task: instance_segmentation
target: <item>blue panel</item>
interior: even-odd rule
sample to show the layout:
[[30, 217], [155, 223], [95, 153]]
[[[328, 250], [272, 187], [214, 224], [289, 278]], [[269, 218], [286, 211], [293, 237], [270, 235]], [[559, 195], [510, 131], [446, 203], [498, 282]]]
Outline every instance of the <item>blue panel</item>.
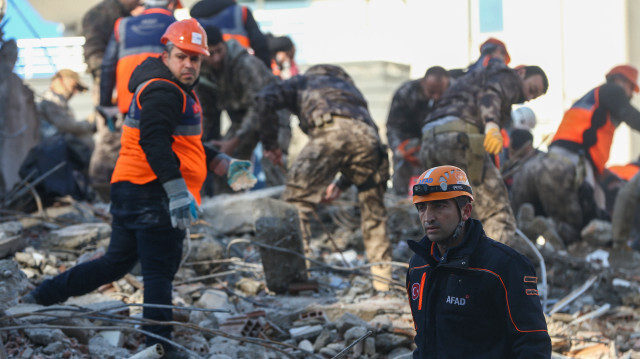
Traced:
[[28, 0], [9, 0], [7, 6], [3, 22], [7, 24], [3, 27], [4, 39], [13, 39], [42, 38], [61, 37], [63, 34], [63, 28], [62, 24], [44, 20], [40, 14], [35, 10]]
[[479, 0], [479, 28], [480, 33], [491, 32], [499, 32], [503, 31], [503, 9], [502, 0]]

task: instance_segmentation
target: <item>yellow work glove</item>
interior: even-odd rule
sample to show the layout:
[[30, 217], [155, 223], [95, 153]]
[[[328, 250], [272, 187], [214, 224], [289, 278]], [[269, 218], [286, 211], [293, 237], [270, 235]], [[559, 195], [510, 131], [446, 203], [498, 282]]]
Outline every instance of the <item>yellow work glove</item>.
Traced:
[[496, 123], [492, 122], [488, 122], [485, 126], [485, 130], [484, 147], [486, 152], [490, 154], [498, 154], [503, 148], [503, 138], [499, 127]]

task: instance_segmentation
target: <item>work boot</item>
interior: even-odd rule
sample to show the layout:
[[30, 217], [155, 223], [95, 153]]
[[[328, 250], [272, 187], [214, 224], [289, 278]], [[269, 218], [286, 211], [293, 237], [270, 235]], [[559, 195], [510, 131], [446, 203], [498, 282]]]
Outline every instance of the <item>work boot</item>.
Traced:
[[534, 242], [539, 235], [538, 229], [532, 224], [535, 218], [535, 211], [533, 205], [530, 203], [523, 203], [518, 210], [516, 219], [518, 228], [531, 240]]
[[538, 233], [532, 240], [536, 241], [538, 236], [542, 236], [545, 240], [553, 249], [558, 250], [562, 250], [566, 249], [566, 245], [559, 234], [553, 221], [549, 218], [541, 216], [536, 216], [532, 223], [533, 228], [535, 228]]

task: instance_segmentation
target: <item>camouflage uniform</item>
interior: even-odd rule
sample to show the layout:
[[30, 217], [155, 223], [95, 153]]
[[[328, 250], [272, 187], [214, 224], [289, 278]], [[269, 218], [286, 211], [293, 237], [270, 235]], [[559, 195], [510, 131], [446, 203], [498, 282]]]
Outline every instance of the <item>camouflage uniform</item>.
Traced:
[[74, 114], [69, 106], [68, 101], [64, 96], [55, 93], [50, 89], [48, 89], [37, 104], [37, 108], [41, 123], [40, 129], [42, 137], [49, 137], [59, 133], [69, 134], [77, 138], [92, 151], [93, 149], [93, 142], [92, 137], [94, 129], [93, 125], [86, 121], [76, 121]]
[[99, 79], [103, 55], [113, 31], [116, 20], [121, 17], [128, 16], [130, 12], [117, 0], [103, 0], [88, 11], [82, 18], [82, 34], [85, 38], [84, 51], [84, 56], [87, 67], [87, 71], [92, 74], [94, 79]]
[[388, 143], [393, 151], [393, 161], [394, 165], [393, 178], [393, 188], [395, 193], [399, 195], [407, 195], [409, 180], [412, 176], [419, 176], [425, 169], [416, 167], [404, 159], [402, 155], [397, 149], [402, 142], [408, 139], [415, 139], [419, 145], [421, 132], [422, 123], [427, 116], [432, 110], [435, 104], [434, 100], [426, 97], [421, 85], [421, 79], [405, 82], [395, 93], [391, 105], [387, 121], [387, 133]]
[[[341, 177], [338, 181], [338, 187], [344, 190], [352, 184], [357, 187], [362, 219], [361, 224], [365, 249], [370, 263], [391, 261], [390, 243], [386, 233], [386, 210], [383, 199], [389, 174], [388, 159], [385, 148], [381, 143], [376, 127], [369, 114], [366, 101], [349, 76], [339, 67], [328, 65], [319, 65], [311, 68], [303, 75], [299, 75], [285, 81], [267, 86], [258, 94], [258, 111], [261, 122], [261, 139], [266, 150], [278, 148], [276, 139], [278, 128], [277, 110], [287, 108], [298, 116], [301, 130], [309, 136], [309, 140], [294, 162], [287, 176], [284, 199], [298, 207], [305, 244], [310, 240], [309, 218], [322, 198], [325, 189], [340, 171]], [[391, 265], [372, 266], [372, 274], [391, 279]], [[373, 281], [376, 290], [388, 290], [388, 282]]]
[[[536, 214], [551, 218], [553, 225], [565, 245], [572, 243], [580, 238], [580, 231], [584, 221], [589, 222], [581, 204], [586, 198], [581, 198], [579, 189], [582, 184], [579, 173], [575, 164], [567, 158], [551, 152], [534, 158], [523, 165], [520, 171], [514, 174], [511, 189], [511, 204], [516, 212], [524, 203], [532, 203]], [[592, 206], [595, 210], [595, 201]], [[545, 229], [539, 228], [540, 232]]]
[[472, 215], [483, 223], [487, 235], [503, 243], [510, 243], [516, 228], [514, 215], [509, 204], [508, 193], [500, 174], [483, 147], [484, 137], [483, 131], [487, 121], [494, 121], [502, 128], [510, 121], [511, 104], [523, 102], [522, 81], [517, 72], [499, 63], [492, 63], [484, 70], [474, 71], [459, 79], [445, 92], [433, 111], [426, 119], [422, 132], [422, 143], [420, 157], [425, 169], [443, 165], [453, 165], [459, 167], [468, 174], [474, 190], [474, 206]]
[[[211, 134], [211, 126], [220, 126], [214, 122], [219, 120], [219, 114], [221, 110], [227, 111], [231, 120], [231, 126], [223, 138], [227, 139], [238, 137], [241, 141], [232, 156], [236, 158], [249, 160], [259, 140], [259, 123], [255, 107], [255, 95], [266, 85], [279, 80], [257, 57], [250, 55], [236, 40], [228, 40], [227, 45], [227, 52], [222, 72], [218, 74], [203, 62], [198, 90], [198, 95], [203, 94], [203, 99], [209, 99], [208, 103], [203, 100], [204, 132]], [[270, 161], [265, 160], [261, 163], [268, 169], [264, 172], [270, 176], [266, 179], [270, 185], [276, 185], [285, 183], [283, 169], [275, 167]], [[287, 113], [279, 112], [280, 132], [276, 137], [282, 140], [281, 146], [286, 151], [289, 145], [289, 137], [285, 133], [290, 133], [289, 120]], [[216, 181], [216, 191], [222, 187], [224, 192], [232, 192], [226, 184], [226, 177]], [[215, 99], [215, 103], [210, 102]]]
[[614, 247], [624, 247], [628, 242], [635, 250], [640, 250], [640, 212], [638, 208], [640, 201], [640, 171], [628, 182], [621, 188], [616, 197], [612, 217], [612, 227], [614, 243]]

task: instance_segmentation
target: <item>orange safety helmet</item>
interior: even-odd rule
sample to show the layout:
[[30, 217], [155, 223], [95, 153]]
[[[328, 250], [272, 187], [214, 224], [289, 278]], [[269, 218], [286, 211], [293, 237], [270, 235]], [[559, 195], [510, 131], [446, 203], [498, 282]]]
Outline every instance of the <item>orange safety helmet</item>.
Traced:
[[174, 22], [167, 28], [161, 39], [162, 44], [166, 44], [169, 40], [179, 49], [186, 52], [201, 54], [206, 56], [210, 56], [208, 49], [206, 32], [196, 19], [192, 18]]
[[500, 40], [492, 37], [490, 38], [489, 38], [484, 42], [480, 45], [480, 52], [482, 53], [485, 48], [489, 46], [498, 46], [503, 48], [505, 53], [505, 64], [507, 65], [509, 64], [511, 59], [505, 44]]
[[606, 75], [606, 79], [608, 80], [610, 76], [615, 75], [620, 75], [624, 77], [634, 85], [634, 92], [639, 92], [640, 88], [638, 85], [638, 70], [634, 67], [630, 65], [618, 65], [611, 69]]
[[446, 165], [432, 168], [426, 171], [418, 178], [418, 182], [413, 187], [413, 204], [424, 202], [451, 199], [461, 196], [467, 196], [473, 201], [472, 189], [467, 177], [466, 173], [456, 166]]

